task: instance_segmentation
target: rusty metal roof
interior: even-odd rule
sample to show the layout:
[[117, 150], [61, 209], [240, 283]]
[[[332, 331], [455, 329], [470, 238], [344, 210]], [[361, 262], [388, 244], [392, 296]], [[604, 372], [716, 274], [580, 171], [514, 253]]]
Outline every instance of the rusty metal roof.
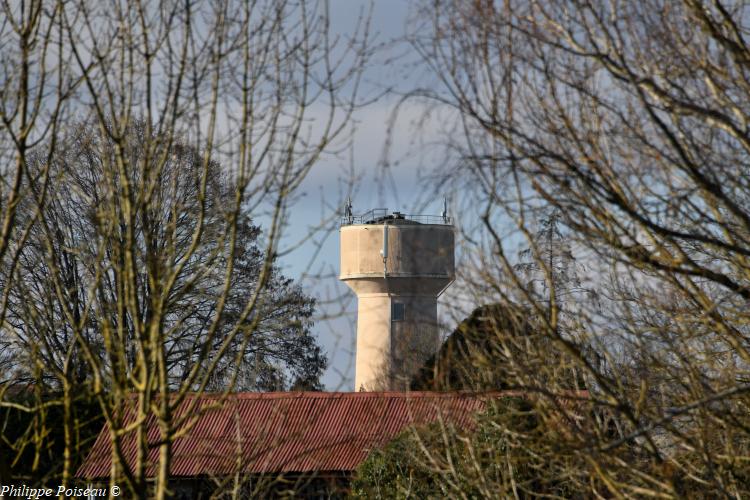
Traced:
[[[195, 417], [179, 430], [185, 434], [174, 438], [171, 474], [176, 477], [188, 477], [231, 474], [239, 470], [248, 473], [293, 473], [319, 471], [353, 471], [367, 456], [370, 450], [383, 446], [410, 425], [427, 423], [443, 419], [460, 426], [471, 426], [473, 414], [483, 409], [487, 399], [515, 395], [511, 393], [488, 393], [384, 392], [333, 393], [311, 392], [278, 392], [274, 393], [237, 393], [221, 399], [220, 395], [189, 396], [175, 411], [175, 416], [184, 414], [190, 402], [195, 403]], [[109, 476], [111, 460], [109, 428], [104, 426], [91, 451], [76, 475], [83, 478], [103, 478]], [[151, 445], [147, 475], [153, 476], [158, 458], [159, 427], [153, 417], [147, 421], [148, 440]], [[127, 463], [135, 462], [135, 439], [132, 433], [122, 438], [122, 447]]]

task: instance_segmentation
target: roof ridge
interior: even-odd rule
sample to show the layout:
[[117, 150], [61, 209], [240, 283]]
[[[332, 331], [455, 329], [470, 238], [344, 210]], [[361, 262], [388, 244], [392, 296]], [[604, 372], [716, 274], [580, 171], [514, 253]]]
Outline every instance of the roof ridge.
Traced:
[[300, 399], [304, 398], [323, 399], [353, 398], [360, 399], [391, 397], [392, 398], [448, 398], [453, 397], [512, 396], [521, 395], [524, 391], [368, 391], [358, 392], [336, 391], [282, 391], [260, 392], [243, 391], [232, 393], [189, 393], [187, 397], [194, 398], [218, 399], [222, 398], [231, 399]]

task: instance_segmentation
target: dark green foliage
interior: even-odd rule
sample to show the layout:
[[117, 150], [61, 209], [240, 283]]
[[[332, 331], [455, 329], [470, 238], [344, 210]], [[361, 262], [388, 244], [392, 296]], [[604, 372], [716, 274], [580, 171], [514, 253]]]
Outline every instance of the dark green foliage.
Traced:
[[[145, 175], [155, 175], [157, 188], [147, 203], [144, 199], [135, 211], [133, 253], [137, 269], [134, 311], [122, 317], [119, 309], [128, 297], [122, 286], [123, 236], [107, 217], [120, 212], [115, 201], [119, 189], [102, 181], [112, 175], [116, 146], [112, 138], [86, 123], [69, 126], [67, 135], [58, 139], [58, 149], [48, 168], [56, 181], [50, 186], [44, 211], [45, 223], [32, 224], [26, 245], [21, 249], [15, 277], [0, 268], [0, 289], [12, 279], [6, 319], [11, 328], [0, 327], [0, 368], [57, 391], [67, 349], [73, 352], [68, 377], [80, 384], [91, 379], [90, 367], [79, 350], [75, 331], [106, 360], [102, 331], [107, 324], [121, 328], [128, 366], [135, 366], [138, 333], [133, 315], [144, 325], [154, 313], [151, 297], [162, 294], [179, 262], [184, 264], [171, 285], [172, 289], [161, 308], [169, 383], [176, 388], [187, 378], [195, 366], [207, 366], [206, 359], [214, 357], [236, 326], [239, 332], [213, 371], [208, 390], [224, 390], [237, 374], [233, 390], [285, 390], [298, 383], [314, 390], [327, 362], [311, 331], [315, 301], [273, 264], [266, 270], [268, 256], [261, 228], [255, 224], [249, 208], [242, 206], [236, 214], [230, 213], [237, 183], [223, 166], [211, 160], [206, 167], [206, 192], [201, 196], [200, 183], [204, 173], [204, 154], [196, 148], [161, 137], [146, 137], [146, 124], [136, 119], [125, 134], [124, 147], [134, 166], [147, 160], [142, 144], [157, 143], [157, 153], [168, 158], [160, 168], [128, 170], [133, 185], [143, 185]], [[48, 344], [53, 348], [36, 350], [34, 355], [43, 358], [42, 383], [33, 373], [27, 358], [30, 346]], [[18, 207], [19, 220], [25, 223], [32, 221], [36, 207], [28, 199]], [[46, 158], [31, 156], [28, 169], [33, 173], [46, 165]], [[247, 304], [258, 295], [250, 313], [240, 322]], [[124, 376], [125, 369], [113, 366], [112, 371]], [[200, 225], [200, 237], [193, 242], [194, 233]], [[236, 228], [234, 239], [227, 236]], [[209, 337], [215, 323], [216, 333]]]
[[357, 474], [352, 486], [352, 496], [356, 498], [392, 498], [427, 497], [438, 491], [433, 472], [422, 466], [420, 457], [414, 453], [423, 435], [434, 434], [436, 430], [430, 427], [418, 430], [410, 429], [400, 434], [383, 449], [374, 450], [358, 469]]
[[453, 331], [441, 347], [438, 353], [430, 358], [414, 377], [411, 384], [411, 390], [475, 390], [508, 389], [512, 384], [508, 372], [510, 351], [506, 350], [507, 340], [513, 339], [513, 343], [531, 341], [532, 331], [525, 315], [517, 308], [501, 304], [492, 304], [479, 307]]
[[[477, 391], [539, 388], [553, 383], [558, 388], [571, 390], [583, 388], [578, 373], [567, 360], [558, 343], [545, 333], [543, 326], [535, 324], [529, 311], [515, 304], [499, 303], [482, 306], [474, 310], [470, 316], [459, 325], [443, 344], [437, 354], [429, 359], [413, 378], [411, 384], [411, 390], [470, 390]], [[548, 362], [552, 359], [556, 360], [553, 365]]]
[[503, 398], [492, 403], [485, 412], [477, 416], [475, 426], [470, 429], [461, 429], [438, 423], [404, 432], [383, 449], [374, 451], [359, 468], [352, 489], [352, 496], [359, 498], [454, 498], [462, 496], [470, 498], [498, 498], [515, 497], [528, 498], [540, 495], [555, 495], [566, 498], [575, 497], [565, 472], [572, 464], [574, 458], [553, 445], [559, 436], [540, 419], [532, 405], [523, 398]]
[[[24, 411], [10, 407], [0, 407], [0, 484], [19, 483], [36, 486], [57, 487], [61, 482], [65, 441], [65, 413], [62, 394], [34, 394], [28, 391], [5, 397], [7, 401], [30, 408], [36, 407], [36, 411]], [[102, 427], [103, 419], [97, 402], [89, 396], [86, 390], [76, 392], [70, 405], [69, 425], [71, 441], [71, 472], [74, 473], [83, 461]], [[41, 404], [34, 404], [41, 398]]]

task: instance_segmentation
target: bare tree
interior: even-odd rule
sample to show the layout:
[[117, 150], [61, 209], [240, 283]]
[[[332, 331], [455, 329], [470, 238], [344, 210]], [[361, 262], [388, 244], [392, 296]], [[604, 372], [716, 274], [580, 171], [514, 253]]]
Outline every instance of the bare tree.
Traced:
[[[721, 2], [477, 1], [439, 1], [425, 2], [414, 19], [412, 43], [441, 86], [413, 93], [433, 109], [455, 117], [456, 134], [449, 138], [450, 164], [463, 167], [449, 176], [469, 188], [472, 207], [480, 202], [481, 232], [469, 235], [475, 244], [477, 266], [470, 280], [479, 294], [518, 294], [534, 299], [510, 252], [511, 243], [526, 239], [548, 284], [549, 311], [538, 307], [535, 315], [546, 320], [538, 327], [577, 363], [591, 381], [591, 397], [617, 424], [617, 433], [606, 426], [585, 434], [587, 441], [577, 449], [597, 483], [577, 479], [580, 494], [680, 496], [691, 490], [701, 495], [739, 497], [748, 494], [747, 373], [749, 357], [746, 304], [748, 297], [748, 163], [747, 6]], [[565, 290], [554, 284], [554, 269], [546, 265], [532, 225], [538, 209], [557, 210], [576, 248], [586, 249], [586, 268], [600, 272], [593, 278], [600, 304], [585, 304], [569, 327], [597, 351], [597, 362], [576, 343], [567, 338], [557, 297]], [[545, 391], [560, 392], [553, 383]]]
[[[37, 172], [36, 184], [39, 188], [35, 194], [29, 192], [27, 165], [32, 151], [40, 157], [52, 155], [55, 150], [56, 138], [61, 125], [69, 114], [72, 99], [82, 80], [67, 64], [63, 43], [62, 12], [61, 5], [46, 5], [40, 1], [3, 3], [0, 7], [0, 49], [3, 55], [0, 65], [0, 268], [12, 271], [18, 265], [20, 252], [29, 234], [29, 220], [24, 224], [19, 223], [17, 213], [21, 203], [35, 195], [37, 203], [43, 203], [49, 179], [44, 168]], [[0, 407], [6, 407], [6, 396], [12, 396], [14, 377], [12, 354], [6, 348], [9, 340], [6, 335], [6, 315], [11, 284], [6, 282], [0, 289]], [[0, 480], [7, 484], [12, 456], [3, 452], [0, 456]], [[44, 433], [41, 427], [36, 427], [33, 432], [21, 441], [40, 443]], [[27, 407], [10, 405], [19, 411], [34, 410], [34, 405]], [[41, 407], [36, 414], [44, 413], [45, 409]]]
[[[347, 135], [353, 111], [361, 104], [359, 80], [369, 55], [367, 22], [364, 17], [348, 39], [330, 37], [327, 2], [286, 0], [243, 2], [61, 2], [31, 7], [49, 18], [57, 53], [76, 86], [73, 93], [67, 81], [57, 81], [38, 91], [38, 110], [54, 109], [56, 93], [70, 95], [71, 104], [93, 132], [76, 137], [97, 143], [79, 149], [80, 159], [41, 153], [32, 159], [23, 143], [16, 148], [18, 180], [10, 184], [8, 202], [2, 206], [7, 221], [15, 219], [21, 185], [33, 193], [25, 221], [36, 231], [33, 255], [43, 255], [44, 295], [51, 300], [44, 309], [13, 307], [28, 314], [27, 323], [56, 331], [51, 337], [29, 335], [20, 322], [3, 322], [2, 336], [24, 347], [31, 377], [40, 377], [45, 360], [54, 358], [60, 393], [43, 395], [36, 384], [34, 402], [3, 402], [4, 406], [37, 413], [39, 426], [44, 426], [44, 409], [61, 406], [65, 430], [61, 484], [70, 484], [74, 472], [75, 410], [73, 404], [78, 382], [72, 368], [85, 367], [87, 382], [111, 435], [113, 465], [110, 481], [123, 487], [127, 496], [164, 498], [168, 493], [171, 448], [174, 438], [187, 430], [199, 407], [178, 416], [172, 413], [190, 391], [205, 391], [221, 380], [225, 391], [232, 390], [239, 375], [236, 369], [256, 333], [270, 327], [268, 287], [273, 284], [281, 230], [297, 188], [321, 157]], [[188, 293], [209, 294], [211, 304], [182, 316], [175, 307]], [[258, 261], [243, 254], [255, 231], [246, 216], [263, 223], [263, 244]], [[63, 160], [77, 167], [56, 169], [54, 183], [71, 191], [47, 201], [48, 171]], [[41, 62], [33, 74], [21, 74], [19, 96], [49, 68]], [[136, 457], [126, 464], [122, 438], [135, 434]], [[65, 137], [76, 140], [74, 131], [50, 129], [44, 148]], [[3, 246], [19, 254], [22, 240], [3, 229]], [[145, 433], [146, 419], [157, 419], [160, 436], [155, 444]], [[180, 329], [199, 321], [201, 336], [179, 338]], [[238, 284], [244, 266], [253, 266], [254, 280]], [[69, 262], [85, 262], [86, 280]], [[2, 33], [3, 47], [13, 41], [11, 30]], [[39, 33], [39, 24], [25, 23], [28, 33]], [[22, 181], [30, 164], [39, 174]], [[29, 124], [20, 117], [15, 129], [25, 131]], [[59, 345], [46, 345], [47, 340], [65, 338]], [[29, 16], [24, 5], [14, 17]], [[8, 85], [18, 81], [18, 76], [7, 74]], [[20, 294], [30, 286], [26, 283], [13, 290]], [[3, 293], [17, 285], [5, 281]], [[32, 70], [20, 60], [21, 70]]]
[[[57, 6], [45, 7], [42, 2], [4, 3], [1, 8], [2, 18], [0, 25], [0, 48], [4, 54], [0, 67], [0, 266], [11, 268], [17, 264], [17, 253], [26, 238], [28, 227], [17, 223], [17, 210], [20, 203], [29, 193], [24, 187], [28, 157], [33, 148], [39, 155], [51, 155], [55, 148], [55, 137], [68, 108], [68, 102], [80, 81], [64, 62], [64, 52], [61, 42], [62, 30], [60, 24], [61, 9]], [[8, 298], [6, 286], [0, 293], [0, 326], [3, 322]], [[38, 194], [43, 200], [47, 178], [43, 170], [38, 173], [38, 181], [41, 187]], [[0, 354], [0, 364], [4, 360]]]

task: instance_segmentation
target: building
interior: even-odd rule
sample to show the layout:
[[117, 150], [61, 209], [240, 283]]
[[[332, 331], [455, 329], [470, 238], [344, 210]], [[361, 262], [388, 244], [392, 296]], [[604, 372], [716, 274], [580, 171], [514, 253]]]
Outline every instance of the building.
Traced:
[[454, 247], [454, 228], [445, 208], [441, 216], [419, 215], [407, 215], [397, 212], [389, 213], [387, 209], [375, 209], [358, 216], [353, 215], [349, 204], [340, 229], [340, 278], [357, 294], [358, 302], [355, 390], [402, 390], [407, 387], [413, 375], [438, 349], [440, 339], [437, 314], [437, 299], [453, 281], [455, 276]]
[[[383, 446], [410, 426], [445, 420], [463, 428], [471, 427], [474, 414], [482, 410], [489, 399], [511, 393], [487, 393], [483, 394], [420, 392], [276, 392], [272, 393], [238, 393], [223, 397], [213, 394], [188, 396], [176, 409], [175, 417], [181, 421], [173, 446], [173, 456], [170, 471], [178, 498], [206, 498], [221, 484], [239, 479], [248, 495], [262, 491], [270, 496], [294, 489], [297, 497], [330, 497], [345, 493], [353, 472], [372, 450]], [[76, 476], [90, 482], [105, 482], [111, 473], [111, 454], [109, 430], [105, 425]], [[150, 450], [151, 463], [157, 463], [159, 434], [157, 423], [152, 416], [146, 424], [148, 439], [154, 445]], [[122, 440], [124, 460], [131, 465], [135, 460], [135, 438], [132, 433]], [[146, 467], [147, 477], [156, 476], [155, 466]], [[135, 415], [126, 409], [125, 422], [132, 421]]]

